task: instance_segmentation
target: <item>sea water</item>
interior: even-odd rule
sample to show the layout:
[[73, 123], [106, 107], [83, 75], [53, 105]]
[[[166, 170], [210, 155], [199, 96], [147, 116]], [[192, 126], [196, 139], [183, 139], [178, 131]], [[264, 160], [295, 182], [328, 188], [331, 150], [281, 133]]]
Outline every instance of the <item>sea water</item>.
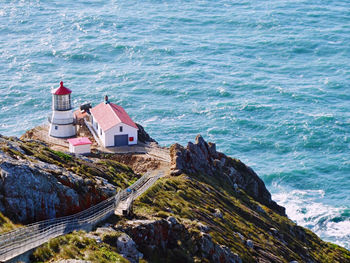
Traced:
[[167, 1], [153, 0], [131, 1], [103, 0], [21, 0], [0, 0], [0, 134], [21, 136], [27, 129], [46, 122], [51, 109], [50, 89], [58, 86], [61, 79], [71, 91], [75, 107], [85, 102], [100, 103], [106, 93], [112, 102], [119, 104], [161, 144], [168, 146], [175, 142], [185, 144], [200, 133], [206, 139], [217, 143], [218, 150], [240, 159], [255, 170], [262, 178], [278, 203], [286, 207], [288, 216], [299, 224], [311, 229], [324, 239], [350, 248], [350, 151], [349, 147], [350, 115], [350, 5], [349, 1], [313, 0], [232, 1], [218, 0]]

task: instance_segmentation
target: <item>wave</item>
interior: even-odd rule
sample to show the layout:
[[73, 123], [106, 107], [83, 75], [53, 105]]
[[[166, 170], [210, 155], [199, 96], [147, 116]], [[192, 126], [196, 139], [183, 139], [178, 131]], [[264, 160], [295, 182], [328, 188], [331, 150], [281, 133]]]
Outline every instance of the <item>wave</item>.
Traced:
[[287, 215], [298, 224], [310, 229], [320, 236], [324, 240], [333, 242], [349, 249], [350, 247], [350, 212], [349, 208], [343, 206], [337, 207], [323, 203], [325, 195], [325, 193], [322, 189], [316, 190], [294, 190], [288, 191], [285, 189], [280, 189], [278, 193], [274, 193], [272, 196], [275, 201], [286, 208]]

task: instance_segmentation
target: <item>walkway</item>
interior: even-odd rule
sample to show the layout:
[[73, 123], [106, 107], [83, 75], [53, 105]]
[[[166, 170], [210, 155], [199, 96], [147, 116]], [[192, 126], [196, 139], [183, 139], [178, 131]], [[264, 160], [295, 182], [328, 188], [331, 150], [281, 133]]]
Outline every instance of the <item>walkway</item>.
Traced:
[[6, 233], [0, 236], [0, 262], [5, 262], [21, 255], [47, 242], [51, 239], [71, 232], [77, 230], [91, 231], [94, 226], [99, 222], [104, 220], [114, 213], [118, 213], [123, 209], [128, 210], [131, 206], [132, 201], [149, 188], [158, 179], [164, 175], [164, 171], [153, 171], [153, 173], [148, 173], [143, 176], [127, 189], [118, 192], [116, 195], [109, 198], [96, 205], [76, 214], [69, 216], [47, 220], [25, 226]]
[[132, 189], [130, 188], [126, 189], [126, 192], [129, 192], [129, 195], [124, 198], [121, 198], [119, 203], [115, 210], [115, 214], [118, 215], [125, 215], [129, 214], [132, 203], [136, 198], [146, 191], [149, 187], [153, 185], [155, 181], [164, 176], [164, 171], [158, 171], [155, 175], [155, 173], [149, 175], [145, 181], [138, 185], [133, 184], [133, 188]]

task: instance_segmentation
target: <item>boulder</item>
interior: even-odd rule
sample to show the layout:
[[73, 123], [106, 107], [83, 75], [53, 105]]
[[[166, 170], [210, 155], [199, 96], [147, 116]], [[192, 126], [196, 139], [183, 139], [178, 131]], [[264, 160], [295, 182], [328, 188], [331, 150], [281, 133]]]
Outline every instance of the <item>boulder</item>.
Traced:
[[221, 218], [223, 218], [223, 215], [221, 211], [219, 210], [221, 209], [215, 209], [215, 211], [213, 215], [216, 217]]
[[247, 246], [252, 249], [254, 248], [254, 244], [253, 241], [248, 239], [246, 242]]
[[222, 262], [237, 263], [241, 263], [242, 261], [240, 257], [236, 254], [231, 251], [228, 247], [217, 244], [213, 242], [211, 236], [208, 234], [202, 233], [199, 242], [199, 249], [200, 247], [199, 253], [202, 255], [200, 256], [208, 259], [212, 262]]
[[127, 259], [132, 263], [138, 263], [140, 258], [144, 257], [143, 256], [137, 249], [136, 244], [127, 234], [124, 233], [120, 235], [117, 240], [117, 247], [118, 251], [123, 257]]

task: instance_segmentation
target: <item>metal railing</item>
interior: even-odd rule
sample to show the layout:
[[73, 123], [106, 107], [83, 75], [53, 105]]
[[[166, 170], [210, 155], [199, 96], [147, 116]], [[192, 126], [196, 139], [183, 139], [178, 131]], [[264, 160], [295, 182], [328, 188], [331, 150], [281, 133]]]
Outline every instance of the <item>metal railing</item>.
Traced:
[[86, 126], [88, 128], [90, 132], [93, 136], [95, 140], [99, 146], [103, 146], [102, 145], [99, 138], [96, 133], [93, 127], [92, 128], [92, 124], [91, 126], [85, 118], [83, 119]]
[[132, 210], [132, 205], [134, 200], [143, 193], [156, 181], [164, 174], [160, 172], [157, 176], [151, 177], [145, 177], [141, 182], [141, 180], [135, 185], [131, 191], [131, 194], [123, 199], [126, 203], [124, 208], [122, 212], [123, 215], [129, 215], [131, 210]]
[[51, 219], [31, 224], [0, 235], [0, 261], [7, 261], [43, 244], [51, 239], [71, 232], [75, 230], [83, 230], [90, 231], [94, 225], [110, 216], [115, 210], [120, 202], [127, 199], [131, 195], [137, 195], [144, 187], [146, 185], [150, 186], [150, 180], [153, 184], [155, 177], [149, 177], [149, 174], [145, 174], [126, 190], [119, 191], [116, 195], [109, 198], [103, 201], [98, 204], [76, 214], [59, 218]]

